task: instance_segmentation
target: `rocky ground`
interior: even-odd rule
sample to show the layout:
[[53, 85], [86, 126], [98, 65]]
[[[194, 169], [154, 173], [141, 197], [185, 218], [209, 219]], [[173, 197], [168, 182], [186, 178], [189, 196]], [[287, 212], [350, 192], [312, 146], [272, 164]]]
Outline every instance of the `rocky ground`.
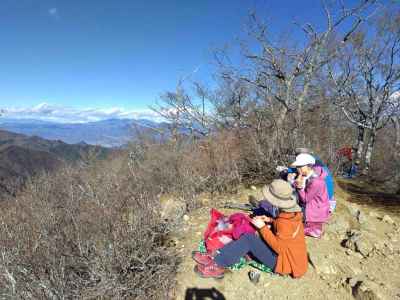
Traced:
[[[345, 190], [338, 186], [335, 191], [338, 202], [337, 211], [331, 219], [321, 240], [306, 238], [309, 255], [309, 270], [302, 279], [294, 279], [277, 275], [262, 273], [258, 284], [251, 283], [247, 274], [253, 268], [249, 267], [236, 271], [227, 273], [223, 280], [205, 279], [199, 278], [193, 271], [194, 263], [191, 258], [191, 251], [195, 250], [209, 219], [209, 211], [211, 207], [219, 207], [226, 201], [246, 202], [249, 194], [257, 194], [258, 191], [242, 189], [237, 195], [210, 200], [206, 197], [200, 197], [203, 207], [183, 216], [178, 204], [170, 211], [175, 211], [175, 220], [183, 221], [173, 237], [173, 244], [177, 247], [182, 259], [178, 272], [175, 299], [322, 299], [400, 299], [400, 217], [399, 213], [400, 199], [394, 199], [390, 205], [371, 205], [370, 200], [377, 195], [369, 191], [370, 187], [365, 188], [358, 182], [358, 190], [354, 188]], [[342, 180], [339, 186], [344, 187], [355, 185], [354, 181], [347, 182]], [[235, 210], [220, 209], [229, 215]]]

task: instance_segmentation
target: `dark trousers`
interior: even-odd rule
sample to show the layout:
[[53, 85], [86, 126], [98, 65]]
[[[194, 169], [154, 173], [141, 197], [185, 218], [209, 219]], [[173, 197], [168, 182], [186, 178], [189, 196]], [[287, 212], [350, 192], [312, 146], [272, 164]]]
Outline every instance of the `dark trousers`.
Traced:
[[231, 242], [218, 251], [214, 259], [218, 266], [227, 267], [236, 263], [239, 262], [240, 258], [249, 253], [252, 256], [258, 261], [272, 269], [275, 269], [277, 255], [262, 239], [262, 238], [254, 234], [244, 234], [237, 240]]

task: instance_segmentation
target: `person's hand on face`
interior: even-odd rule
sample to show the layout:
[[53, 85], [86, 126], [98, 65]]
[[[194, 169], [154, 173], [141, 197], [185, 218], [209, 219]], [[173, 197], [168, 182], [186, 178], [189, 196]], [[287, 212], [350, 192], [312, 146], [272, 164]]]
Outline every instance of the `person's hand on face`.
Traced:
[[300, 173], [296, 180], [296, 187], [299, 188], [304, 188], [305, 183], [305, 179], [304, 178]]
[[289, 182], [293, 182], [295, 179], [297, 175], [296, 173], [290, 173], [287, 175], [287, 179]]

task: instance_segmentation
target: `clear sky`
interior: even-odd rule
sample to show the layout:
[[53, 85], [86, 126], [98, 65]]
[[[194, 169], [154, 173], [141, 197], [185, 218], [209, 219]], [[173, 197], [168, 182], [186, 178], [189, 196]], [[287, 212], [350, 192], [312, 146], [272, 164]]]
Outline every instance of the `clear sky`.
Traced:
[[174, 88], [178, 79], [197, 69], [196, 79], [209, 81], [211, 55], [210, 49], [231, 42], [242, 33], [248, 11], [254, 9], [270, 19], [274, 32], [289, 30], [293, 20], [322, 22], [320, 0], [269, 1], [265, 0], [147, 0], [143, 1], [131, 0], [0, 0], [0, 106], [28, 107], [44, 102], [61, 106], [106, 108], [115, 106], [130, 109], [142, 109], [153, 103], [162, 92]]

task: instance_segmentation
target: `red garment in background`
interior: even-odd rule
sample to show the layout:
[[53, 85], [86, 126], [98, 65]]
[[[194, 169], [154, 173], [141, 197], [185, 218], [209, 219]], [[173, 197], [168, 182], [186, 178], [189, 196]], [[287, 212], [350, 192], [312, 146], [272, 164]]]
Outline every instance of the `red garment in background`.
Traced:
[[340, 148], [337, 152], [338, 157], [339, 156], [346, 157], [350, 160], [352, 160], [352, 148], [350, 147], [342, 147], [344, 148]]

